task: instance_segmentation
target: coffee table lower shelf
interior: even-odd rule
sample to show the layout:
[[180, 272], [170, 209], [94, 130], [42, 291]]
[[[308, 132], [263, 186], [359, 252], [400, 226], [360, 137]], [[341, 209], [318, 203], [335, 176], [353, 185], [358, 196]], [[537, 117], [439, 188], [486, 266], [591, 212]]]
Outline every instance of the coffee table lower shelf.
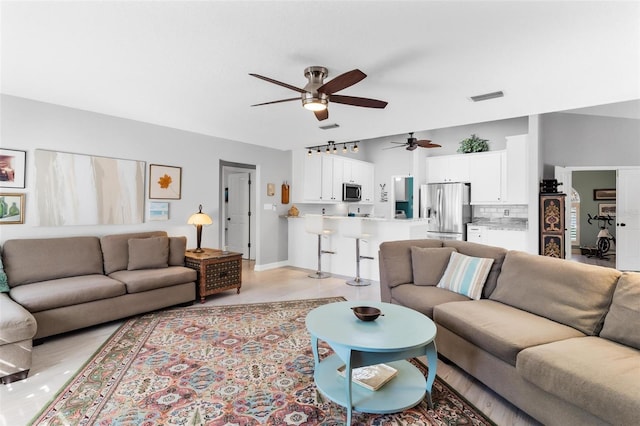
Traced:
[[[399, 370], [398, 374], [378, 390], [372, 391], [354, 383], [352, 385], [352, 408], [356, 411], [360, 412], [381, 414], [399, 412], [413, 407], [422, 401], [426, 393], [426, 380], [422, 372], [408, 361], [402, 360], [385, 363]], [[332, 401], [342, 406], [347, 407], [347, 393], [346, 379], [338, 374], [337, 369], [345, 363], [335, 354], [321, 361], [317, 366], [314, 375], [315, 382], [320, 393]]]

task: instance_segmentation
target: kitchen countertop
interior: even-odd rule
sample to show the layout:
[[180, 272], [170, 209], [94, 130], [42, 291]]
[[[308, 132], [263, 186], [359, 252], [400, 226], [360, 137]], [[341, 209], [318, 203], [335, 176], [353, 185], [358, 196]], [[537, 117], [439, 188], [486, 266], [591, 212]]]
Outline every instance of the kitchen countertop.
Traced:
[[474, 218], [472, 222], [468, 225], [481, 226], [495, 230], [502, 230], [525, 231], [528, 229], [528, 223], [527, 219], [520, 219], [516, 218], [502, 219], [478, 218]]
[[[379, 217], [371, 216], [359, 216], [321, 215], [327, 219], [337, 220], [346, 219], [359, 219], [375, 221], [381, 221], [401, 223], [420, 222], [428, 223], [428, 219], [424, 218], [420, 218], [402, 219]], [[303, 219], [306, 215], [292, 216], [286, 216], [286, 215], [282, 217], [293, 219]], [[308, 215], [311, 216], [317, 216], [315, 215]]]

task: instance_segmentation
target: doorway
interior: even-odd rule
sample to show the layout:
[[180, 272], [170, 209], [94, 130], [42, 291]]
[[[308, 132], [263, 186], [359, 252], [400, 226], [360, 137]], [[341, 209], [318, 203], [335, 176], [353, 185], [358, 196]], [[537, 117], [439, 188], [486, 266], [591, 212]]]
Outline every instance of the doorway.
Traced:
[[[636, 271], [640, 270], [640, 194], [635, 187], [640, 179], [640, 168], [630, 167], [556, 167], [555, 176], [558, 181], [563, 183], [563, 188], [568, 191], [577, 186], [584, 186], [580, 194], [581, 228], [580, 246], [584, 248], [572, 256], [571, 244], [566, 244], [565, 254], [566, 258], [591, 263], [614, 267], [620, 270], [627, 270]], [[603, 263], [605, 259], [594, 259], [588, 256], [589, 251], [587, 248], [596, 244], [598, 232], [603, 225], [615, 239], [607, 264]], [[592, 219], [591, 224], [588, 223], [588, 217], [602, 216], [602, 211], [611, 216], [611, 221], [604, 222]], [[592, 180], [598, 176], [600, 180], [590, 186], [574, 182], [574, 176], [578, 182]], [[568, 225], [572, 223], [572, 209], [567, 207], [565, 220]], [[566, 226], [566, 241], [571, 241], [572, 226]], [[609, 194], [609, 189], [613, 190], [614, 197], [602, 194]], [[589, 231], [594, 235], [586, 236]]]
[[220, 160], [220, 192], [221, 196], [220, 205], [221, 218], [220, 245], [224, 250], [241, 253], [244, 260], [255, 260], [256, 250], [254, 242], [256, 233], [256, 217], [255, 213], [256, 205], [256, 169], [255, 165], [227, 162]]

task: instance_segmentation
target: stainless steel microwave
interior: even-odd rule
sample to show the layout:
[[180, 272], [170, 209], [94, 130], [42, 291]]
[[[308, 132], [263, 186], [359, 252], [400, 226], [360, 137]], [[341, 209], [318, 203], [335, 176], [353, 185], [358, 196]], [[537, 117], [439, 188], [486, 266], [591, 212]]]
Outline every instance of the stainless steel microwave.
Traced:
[[352, 183], [343, 183], [342, 201], [349, 202], [356, 202], [361, 201], [361, 185]]

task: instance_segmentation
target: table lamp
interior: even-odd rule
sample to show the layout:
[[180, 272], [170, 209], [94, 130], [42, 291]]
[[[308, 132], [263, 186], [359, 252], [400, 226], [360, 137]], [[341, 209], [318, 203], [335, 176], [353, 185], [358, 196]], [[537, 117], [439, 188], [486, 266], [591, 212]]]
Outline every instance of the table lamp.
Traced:
[[201, 247], [202, 229], [203, 225], [208, 225], [212, 224], [212, 219], [206, 214], [202, 212], [202, 206], [200, 203], [198, 213], [192, 214], [188, 220], [188, 224], [196, 226], [197, 234], [197, 248], [192, 252], [196, 253], [200, 253], [205, 252]]

